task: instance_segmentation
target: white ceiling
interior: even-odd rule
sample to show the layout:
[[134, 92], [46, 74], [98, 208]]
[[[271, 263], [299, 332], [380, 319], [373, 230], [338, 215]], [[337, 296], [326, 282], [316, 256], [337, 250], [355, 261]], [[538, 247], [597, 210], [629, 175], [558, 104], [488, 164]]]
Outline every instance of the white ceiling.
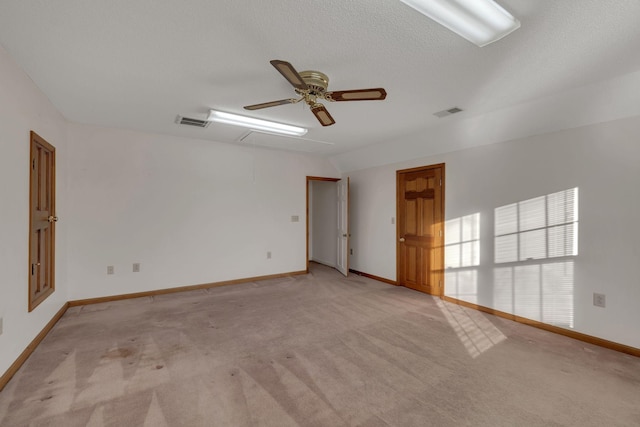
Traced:
[[[423, 131], [443, 123], [468, 119], [640, 70], [640, 0], [498, 0], [523, 23], [520, 29], [500, 41], [481, 49], [442, 27], [397, 0], [272, 0], [268, 1], [174, 0], [0, 0], [0, 42], [69, 121], [205, 139], [219, 142], [264, 144], [272, 147], [335, 155]], [[252, 116], [311, 128], [302, 143], [289, 138], [260, 138], [244, 129], [213, 123], [204, 130], [175, 124], [176, 115], [205, 119], [210, 108], [243, 114], [245, 105], [292, 97], [293, 89], [268, 62], [273, 59], [289, 60], [299, 72], [310, 68], [330, 75], [329, 90], [384, 87], [388, 94], [386, 101], [326, 103], [337, 124], [323, 128], [303, 103], [250, 112]], [[465, 112], [439, 120], [432, 113], [456, 106]]]

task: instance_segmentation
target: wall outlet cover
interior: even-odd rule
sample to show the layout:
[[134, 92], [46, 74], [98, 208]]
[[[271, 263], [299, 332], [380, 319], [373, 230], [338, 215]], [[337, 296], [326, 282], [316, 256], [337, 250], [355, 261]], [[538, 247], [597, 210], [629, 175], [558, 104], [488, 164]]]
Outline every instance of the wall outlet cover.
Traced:
[[114, 274], [115, 270], [114, 271], [114, 266], [107, 266], [107, 274], [110, 275]]
[[593, 296], [593, 305], [597, 307], [600, 307], [605, 308], [606, 306], [606, 298], [605, 294], [594, 293]]

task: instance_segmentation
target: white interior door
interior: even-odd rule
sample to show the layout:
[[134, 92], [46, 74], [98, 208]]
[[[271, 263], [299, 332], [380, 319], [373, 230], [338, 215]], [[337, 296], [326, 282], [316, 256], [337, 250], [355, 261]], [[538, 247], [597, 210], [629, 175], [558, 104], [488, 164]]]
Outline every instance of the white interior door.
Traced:
[[337, 182], [338, 198], [337, 197], [338, 219], [338, 239], [337, 268], [343, 275], [348, 276], [349, 266], [348, 260], [349, 258], [349, 184], [349, 178], [345, 178]]

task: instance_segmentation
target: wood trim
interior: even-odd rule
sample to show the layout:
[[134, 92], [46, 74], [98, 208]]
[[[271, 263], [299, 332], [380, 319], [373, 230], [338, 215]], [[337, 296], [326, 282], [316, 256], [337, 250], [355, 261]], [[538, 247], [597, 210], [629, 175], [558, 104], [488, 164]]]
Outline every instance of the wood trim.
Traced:
[[62, 307], [46, 325], [42, 330], [32, 341], [8, 369], [0, 378], [0, 391], [1, 391], [27, 360], [29, 357], [58, 321], [65, 313], [70, 305], [66, 302]]
[[639, 357], [640, 357], [640, 349], [578, 332], [522, 317], [465, 301], [446, 296], [442, 296], [442, 300], [473, 309], [537, 328], [598, 346]]
[[365, 277], [385, 283], [392, 285], [397, 286], [397, 281], [392, 280], [373, 275], [355, 270], [353, 269], [349, 269], [349, 271], [357, 275]]
[[440, 167], [441, 168], [443, 168], [443, 173], [444, 171], [445, 163], [437, 163], [439, 164], [434, 164], [430, 165], [422, 166], [406, 169], [397, 170], [396, 173], [408, 173], [415, 172], [432, 169]]
[[310, 181], [325, 181], [336, 182], [341, 180], [343, 178], [339, 178], [321, 177], [311, 176], [307, 176], [307, 182]]
[[279, 278], [290, 277], [307, 274], [307, 271], [299, 271], [246, 278], [236, 279], [210, 283], [177, 287], [148, 291], [134, 293], [114, 295], [110, 296], [76, 300], [72, 300], [68, 302], [69, 307], [79, 306], [137, 298], [175, 293], [196, 290], [212, 288], [229, 285], [239, 284], [270, 279]]
[[317, 176], [306, 176], [306, 231], [306, 258], [306, 268], [305, 272], [309, 274], [309, 236], [310, 232], [309, 227], [309, 193], [310, 181], [323, 181], [336, 182], [341, 180], [342, 178], [319, 177]]

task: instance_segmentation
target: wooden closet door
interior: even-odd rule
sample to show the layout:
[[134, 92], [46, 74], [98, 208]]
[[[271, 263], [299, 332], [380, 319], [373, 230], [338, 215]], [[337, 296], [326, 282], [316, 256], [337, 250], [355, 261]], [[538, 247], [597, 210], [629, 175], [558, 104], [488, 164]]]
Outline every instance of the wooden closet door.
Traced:
[[398, 284], [423, 292], [436, 295], [440, 295], [442, 291], [442, 258], [443, 226], [442, 179], [443, 171], [441, 166], [436, 166], [402, 171], [397, 172], [398, 231]]
[[31, 132], [30, 192], [30, 228], [29, 251], [30, 255], [29, 278], [29, 311], [31, 311], [54, 291], [55, 265], [55, 223], [58, 219], [55, 215], [55, 148], [34, 132]]

